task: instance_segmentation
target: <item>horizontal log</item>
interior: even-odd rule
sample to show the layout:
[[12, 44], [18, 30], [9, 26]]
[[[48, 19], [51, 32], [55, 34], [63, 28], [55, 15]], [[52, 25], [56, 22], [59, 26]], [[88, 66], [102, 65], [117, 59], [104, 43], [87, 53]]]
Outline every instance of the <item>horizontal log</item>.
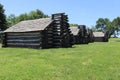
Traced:
[[61, 27], [57, 27], [53, 29], [53, 31], [57, 30], [61, 30]]
[[55, 20], [54, 23], [54, 25], [58, 24], [59, 26], [59, 22], [61, 24], [65, 23], [63, 21], [59, 20]]
[[53, 29], [56, 27], [61, 27], [62, 23], [54, 23]]
[[43, 40], [40, 38], [8, 38], [5, 40]]
[[54, 32], [53, 35], [60, 35], [62, 33], [60, 32]]
[[54, 38], [48, 38], [48, 40], [52, 40]]
[[59, 43], [55, 43], [52, 45], [57, 46], [61, 46], [61, 44]]
[[7, 39], [22, 39], [22, 38], [27, 39], [30, 38], [28, 39], [34, 38], [38, 38], [38, 39], [42, 36], [7, 36]]
[[61, 36], [55, 36], [52, 38], [57, 39], [61, 39]]
[[50, 43], [54, 43], [51, 41], [47, 42]]
[[62, 16], [54, 16], [53, 19], [62, 19]]
[[56, 33], [60, 32], [59, 33], [62, 31], [59, 29], [55, 29], [53, 30], [53, 34]]
[[58, 19], [59, 20], [63, 18], [60, 16], [54, 16], [53, 19]]
[[49, 36], [53, 36], [53, 34], [46, 34]]
[[47, 36], [48, 34], [52, 35], [54, 33], [48, 33]]
[[54, 32], [52, 30], [48, 30], [47, 32]]
[[54, 34], [53, 37], [55, 36], [59, 36], [58, 37], [62, 35], [59, 34]]
[[61, 40], [59, 39], [54, 39], [53, 42], [61, 42]]
[[40, 36], [42, 34], [21, 34], [17, 35], [17, 34], [12, 35], [8, 34], [7, 36]]
[[55, 32], [52, 34], [58, 34], [58, 35], [62, 32]]
[[8, 36], [15, 36], [28, 35], [40, 35], [40, 32], [32, 32], [34, 33], [30, 32], [32, 33], [7, 33]]
[[54, 27], [53, 31], [56, 30], [61, 30], [61, 28], [59, 27]]
[[29, 44], [25, 43], [7, 43], [7, 46], [41, 46], [41, 44], [35, 43], [30, 43], [32, 44], [28, 43]]
[[54, 46], [54, 48], [61, 48], [61, 46]]
[[46, 29], [52, 31], [54, 29], [51, 27]]
[[58, 21], [63, 20], [60, 18], [59, 20], [57, 17], [53, 20]]
[[60, 47], [63, 45], [60, 44], [53, 44], [54, 47], [58, 47], [56, 46]]
[[48, 32], [45, 34], [53, 34], [53, 30], [52, 32]]
[[47, 45], [47, 48], [52, 48], [54, 46], [50, 45]]
[[41, 49], [43, 47], [41, 46], [35, 46], [23, 45], [25, 46], [21, 45], [7, 45], [7, 47], [14, 47], [27, 48], [35, 48], [39, 49], [37, 48]]
[[38, 43], [42, 40], [7, 40], [7, 43]]
[[61, 24], [55, 23], [54, 24], [53, 28], [57, 27], [61, 27]]
[[56, 31], [60, 32], [62, 30], [58, 29]]

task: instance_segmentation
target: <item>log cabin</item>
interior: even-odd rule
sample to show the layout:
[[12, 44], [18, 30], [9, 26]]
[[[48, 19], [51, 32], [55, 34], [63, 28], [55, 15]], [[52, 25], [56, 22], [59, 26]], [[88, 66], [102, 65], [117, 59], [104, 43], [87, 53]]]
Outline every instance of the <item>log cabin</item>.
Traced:
[[74, 43], [77, 44], [88, 44], [90, 42], [94, 42], [94, 40], [92, 30], [88, 29], [87, 30], [85, 25], [80, 25], [78, 26], [74, 26], [70, 27], [72, 33], [74, 37]]
[[108, 42], [109, 37], [108, 32], [93, 32], [94, 37], [94, 41], [97, 42]]
[[73, 44], [72, 44], [71, 40], [72, 36], [71, 32], [69, 28], [68, 17], [68, 16], [64, 14], [66, 13], [56, 13], [58, 14], [54, 14], [53, 13], [52, 18], [43, 18], [39, 19], [31, 20], [22, 21], [11, 27], [4, 31], [2, 39], [2, 47], [18, 47], [35, 48], [40, 48], [38, 49], [45, 48], [53, 48], [68, 47], [72, 47]]

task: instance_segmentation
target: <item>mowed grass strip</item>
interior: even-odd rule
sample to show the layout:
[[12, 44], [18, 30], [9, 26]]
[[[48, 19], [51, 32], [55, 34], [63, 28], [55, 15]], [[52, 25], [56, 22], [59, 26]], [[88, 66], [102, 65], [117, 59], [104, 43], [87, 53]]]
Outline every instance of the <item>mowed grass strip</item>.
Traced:
[[35, 49], [11, 48], [0, 48], [0, 80], [120, 80], [120, 44], [119, 39], [110, 39], [110, 42], [107, 43], [103, 42], [97, 43], [99, 42], [91, 43], [88, 45], [76, 45], [72, 47], [74, 48], [69, 48], [51, 49], [47, 49], [39, 50]]

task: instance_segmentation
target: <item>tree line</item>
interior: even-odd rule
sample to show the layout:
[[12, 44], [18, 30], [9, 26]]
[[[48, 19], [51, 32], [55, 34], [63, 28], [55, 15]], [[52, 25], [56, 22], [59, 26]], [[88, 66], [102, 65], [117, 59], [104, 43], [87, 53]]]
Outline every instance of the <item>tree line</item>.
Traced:
[[102, 32], [108, 31], [110, 36], [113, 35], [114, 35], [115, 38], [117, 35], [120, 35], [119, 33], [120, 29], [120, 17], [115, 17], [117, 18], [114, 18], [111, 22], [109, 18], [99, 18], [96, 22], [96, 23], [95, 27], [92, 27], [92, 30], [95, 31], [104, 31]]
[[[24, 13], [19, 15], [20, 16], [14, 16], [16, 15], [12, 14], [7, 17], [6, 16], [4, 12], [5, 12], [5, 11], [2, 4], [0, 4], [0, 30], [2, 30], [2, 31], [8, 28], [9, 27], [10, 27], [16, 24], [21, 21], [28, 20], [36, 19], [43, 18], [48, 18], [49, 16], [45, 14], [40, 10], [38, 9], [34, 11], [32, 11], [28, 13]], [[102, 32], [108, 31], [109, 33], [109, 35], [114, 35], [115, 38], [118, 34], [119, 36], [120, 26], [120, 17], [117, 17], [111, 21], [109, 20], [111, 19], [105, 18], [100, 18], [96, 21], [96, 25], [92, 27], [92, 30], [95, 31], [104, 31]], [[78, 24], [70, 24], [70, 26], [78, 26]]]
[[42, 18], [48, 18], [49, 16], [45, 14], [41, 11], [38, 9], [37, 10], [29, 12], [28, 14], [26, 13], [21, 14], [18, 16], [14, 16], [16, 15], [12, 14], [6, 18], [7, 22], [7, 26], [10, 27], [16, 24], [17, 23], [21, 22], [19, 21], [30, 20]]

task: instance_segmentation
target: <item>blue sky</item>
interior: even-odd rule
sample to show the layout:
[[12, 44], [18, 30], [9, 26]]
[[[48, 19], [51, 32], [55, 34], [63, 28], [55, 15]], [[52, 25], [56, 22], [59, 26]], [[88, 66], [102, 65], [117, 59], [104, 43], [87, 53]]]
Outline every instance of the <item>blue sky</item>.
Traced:
[[101, 18], [106, 18], [106, 17], [110, 19], [111, 20], [118, 16], [120, 16], [120, 0], [0, 0], [0, 2], [3, 6], [4, 5], [5, 12], [7, 16], [11, 14], [13, 14], [18, 15], [23, 13], [27, 13], [33, 10], [39, 9], [43, 11], [44, 13], [49, 15], [49, 16], [54, 13], [65, 12], [67, 15], [68, 13], [69, 18], [69, 22], [71, 23], [84, 24], [88, 26], [89, 27], [91, 27], [93, 24], [94, 26], [97, 19], [103, 17]]

